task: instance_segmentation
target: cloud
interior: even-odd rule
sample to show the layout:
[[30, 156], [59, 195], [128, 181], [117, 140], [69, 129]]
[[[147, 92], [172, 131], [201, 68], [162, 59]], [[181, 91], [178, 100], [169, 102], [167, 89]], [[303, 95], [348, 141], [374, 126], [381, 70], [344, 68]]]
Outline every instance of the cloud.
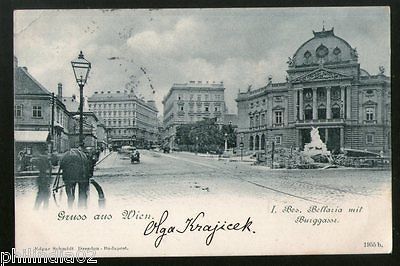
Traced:
[[[226, 89], [226, 100], [230, 111], [236, 112], [235, 98], [239, 88], [245, 90], [250, 83], [257, 87], [265, 85], [268, 74], [272, 75], [274, 82], [285, 81], [287, 66], [287, 58], [292, 55], [300, 45], [312, 37], [312, 30], [321, 30], [323, 21], [326, 28], [335, 27], [335, 34], [346, 40], [359, 51], [361, 67], [373, 74], [377, 72], [379, 65], [383, 65], [390, 74], [390, 18], [387, 8], [359, 8], [266, 8], [244, 9], [206, 9], [118, 10], [111, 12], [104, 12], [97, 10], [26, 10], [15, 12], [15, 32], [21, 32], [15, 35], [15, 53], [21, 65], [28, 67], [30, 73], [51, 91], [56, 91], [57, 83], [63, 82], [65, 90], [64, 95], [77, 94], [78, 89], [73, 77], [70, 61], [76, 57], [81, 49], [92, 64], [92, 69], [88, 83], [85, 87], [85, 95], [90, 95], [96, 90], [121, 90], [130, 82], [132, 74], [140, 82], [136, 89], [148, 99], [154, 96], [158, 107], [162, 114], [161, 100], [174, 83], [182, 83], [194, 80], [224, 82]], [[151, 83], [157, 92], [153, 94], [147, 78], [151, 78]], [[147, 68], [147, 76], [141, 72], [140, 67]], [[121, 60], [107, 60], [111, 57], [119, 57]]]

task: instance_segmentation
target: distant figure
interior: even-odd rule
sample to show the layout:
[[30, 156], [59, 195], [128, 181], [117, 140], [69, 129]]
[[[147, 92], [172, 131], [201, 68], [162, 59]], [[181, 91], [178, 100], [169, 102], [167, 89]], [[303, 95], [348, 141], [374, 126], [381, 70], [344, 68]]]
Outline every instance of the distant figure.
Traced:
[[46, 149], [42, 148], [39, 152], [39, 155], [32, 158], [32, 163], [39, 171], [39, 175], [37, 179], [37, 184], [38, 190], [36, 198], [34, 207], [37, 211], [43, 203], [44, 210], [48, 207], [50, 195], [50, 188], [52, 168], [51, 163], [50, 157], [47, 153]]
[[78, 207], [87, 207], [87, 200], [89, 187], [90, 171], [90, 162], [88, 158], [81, 148], [78, 149], [74, 148], [65, 153], [62, 157], [60, 163], [60, 168], [63, 172], [62, 177], [65, 184], [68, 201], [68, 207], [72, 208], [75, 198], [75, 188], [78, 183], [79, 189], [79, 194]]

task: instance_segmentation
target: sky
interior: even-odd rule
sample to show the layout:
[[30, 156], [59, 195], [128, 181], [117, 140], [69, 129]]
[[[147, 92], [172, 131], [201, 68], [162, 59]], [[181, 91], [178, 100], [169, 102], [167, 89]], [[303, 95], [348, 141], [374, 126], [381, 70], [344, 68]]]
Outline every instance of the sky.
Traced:
[[71, 63], [82, 49], [85, 58], [93, 64], [84, 92], [84, 96], [90, 96], [96, 91], [120, 91], [134, 89], [135, 93], [146, 100], [153, 99], [162, 115], [162, 99], [174, 83], [185, 83], [191, 81], [224, 82], [226, 102], [229, 114], [237, 112], [235, 99], [239, 90], [245, 91], [250, 84], [254, 89], [266, 85], [269, 75], [273, 82], [284, 82], [288, 66], [286, 62], [302, 44], [313, 37], [312, 31], [321, 31], [323, 26], [327, 29], [334, 27], [335, 35], [345, 39], [353, 48], [357, 48], [360, 66], [371, 74], [377, 74], [379, 65], [386, 69], [385, 74], [390, 75], [390, 7], [356, 7], [338, 8], [261, 8], [217, 9], [168, 9], [74, 10], [17, 10], [14, 14], [14, 54], [18, 59], [19, 66], [26, 66], [29, 73], [50, 91], [57, 93], [57, 83], [63, 83], [63, 96], [79, 95], [79, 89], [74, 79]]

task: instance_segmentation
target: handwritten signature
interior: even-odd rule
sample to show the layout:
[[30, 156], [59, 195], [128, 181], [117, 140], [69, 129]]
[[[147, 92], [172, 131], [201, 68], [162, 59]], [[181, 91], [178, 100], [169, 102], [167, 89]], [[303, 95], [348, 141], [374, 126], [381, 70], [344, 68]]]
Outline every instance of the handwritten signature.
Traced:
[[177, 233], [182, 234], [188, 232], [195, 232], [193, 231], [202, 232], [210, 232], [206, 238], [206, 246], [210, 245], [217, 231], [234, 231], [249, 232], [256, 233], [250, 228], [253, 222], [249, 216], [246, 222], [242, 224], [238, 222], [234, 223], [227, 223], [225, 220], [223, 223], [219, 221], [215, 224], [201, 224], [200, 220], [205, 217], [205, 212], [200, 212], [193, 218], [187, 218], [184, 224], [183, 229], [180, 229], [173, 225], [169, 226], [164, 226], [169, 214], [166, 209], [162, 214], [158, 222], [154, 221], [149, 222], [146, 227], [144, 231], [144, 235], [148, 236], [153, 234], [158, 236], [157, 237], [154, 243], [155, 247], [158, 248], [162, 242], [163, 238], [169, 234]]

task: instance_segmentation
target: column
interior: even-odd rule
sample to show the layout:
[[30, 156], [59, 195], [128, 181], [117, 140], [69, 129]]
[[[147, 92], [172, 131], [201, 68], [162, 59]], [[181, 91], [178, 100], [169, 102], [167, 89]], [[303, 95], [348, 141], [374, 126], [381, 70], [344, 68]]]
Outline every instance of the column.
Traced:
[[318, 119], [317, 106], [317, 88], [315, 87], [312, 88], [313, 94], [313, 105], [312, 118], [313, 120], [317, 120]]
[[349, 86], [347, 86], [346, 101], [346, 119], [351, 119], [351, 87]]
[[267, 112], [268, 116], [267, 120], [268, 118], [267, 125], [268, 127], [272, 127], [273, 122], [272, 121], [273, 117], [272, 116], [272, 99], [271, 95], [268, 95], [267, 98]]
[[300, 89], [299, 91], [300, 95], [299, 104], [299, 120], [304, 120], [303, 111], [304, 113], [303, 104], [303, 89]]
[[295, 102], [295, 119], [294, 119], [295, 121], [299, 120], [299, 90], [295, 90], [294, 96]]
[[344, 99], [345, 93], [345, 88], [344, 86], [340, 86], [341, 92], [341, 100], [340, 113], [340, 117], [343, 118], [344, 118], [345, 112], [344, 114], [345, 101], [345, 97]]
[[327, 146], [328, 142], [328, 138], [329, 134], [328, 136], [329, 128], [325, 128], [325, 143]]
[[263, 147], [262, 146], [261, 139], [261, 135], [259, 135], [259, 150], [261, 151]]
[[297, 141], [296, 145], [298, 149], [299, 148], [300, 150], [301, 140], [301, 131], [300, 129], [296, 129], [296, 143]]
[[255, 147], [256, 141], [255, 135], [253, 135], [253, 151], [255, 151]]
[[331, 119], [331, 87], [326, 87], [326, 95], [327, 99], [326, 104], [326, 117], [327, 119]]
[[344, 129], [342, 126], [340, 129], [340, 149], [343, 149], [344, 147]]

